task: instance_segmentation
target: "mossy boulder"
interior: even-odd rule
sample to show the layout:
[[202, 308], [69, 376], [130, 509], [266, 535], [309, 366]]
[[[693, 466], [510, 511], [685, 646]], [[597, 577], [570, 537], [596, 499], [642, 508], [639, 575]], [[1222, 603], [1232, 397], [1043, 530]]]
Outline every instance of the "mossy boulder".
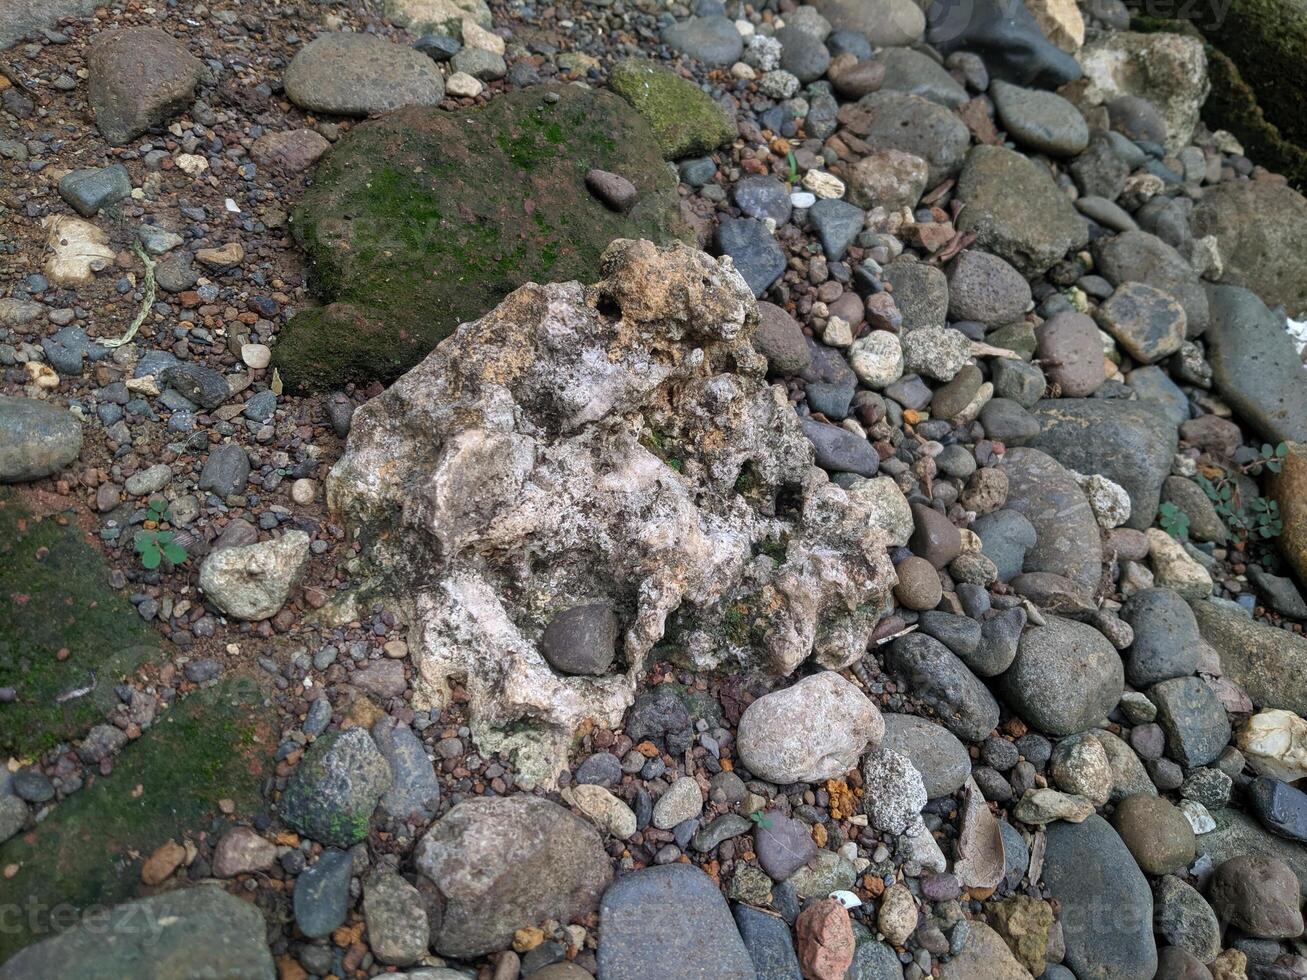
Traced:
[[[622, 100], [607, 92], [550, 84], [496, 97], [482, 109], [451, 111], [412, 106], [358, 126], [321, 161], [313, 184], [293, 214], [293, 232], [310, 259], [313, 285], [325, 305], [301, 312], [282, 329], [274, 360], [287, 384], [299, 389], [321, 389], [349, 382], [390, 381], [419, 361], [460, 323], [482, 316], [512, 290], [528, 281], [596, 280], [600, 253], [615, 238], [646, 238], [661, 242], [684, 235], [674, 181], [648, 123]], [[627, 215], [612, 211], [587, 190], [583, 178], [592, 167], [619, 173], [634, 183], [640, 198]]]
[[6, 894], [22, 899], [23, 914], [12, 917], [10, 928], [0, 930], [0, 963], [19, 949], [68, 925], [70, 914], [117, 903], [144, 893], [140, 874], [143, 861], [165, 842], [213, 830], [220, 800], [231, 800], [238, 815], [249, 819], [260, 804], [260, 788], [268, 773], [278, 731], [263, 708], [264, 693], [252, 678], [235, 676], [187, 697], [157, 717], [153, 726], [116, 756], [114, 772], [109, 777], [92, 776], [87, 786], [60, 803], [44, 821], [0, 846], [0, 867], [17, 866], [17, 873], [5, 883]]
[[1139, 15], [1132, 18], [1130, 29], [1141, 32], [1165, 31], [1184, 34], [1204, 40], [1211, 89], [1201, 113], [1210, 130], [1226, 129], [1239, 140], [1248, 156], [1275, 172], [1286, 175], [1299, 189], [1307, 185], [1307, 114], [1293, 94], [1293, 87], [1281, 83], [1307, 53], [1307, 2], [1303, 0], [1233, 0], [1227, 16], [1213, 19], [1209, 10], [1194, 10], [1194, 20], [1178, 20]]
[[[0, 687], [14, 687], [16, 700], [0, 705], [0, 754], [28, 757], [75, 738], [100, 721], [119, 702], [113, 687], [143, 663], [160, 657], [159, 637], [145, 624], [125, 596], [109, 588], [107, 564], [77, 526], [71, 514], [34, 515], [16, 490], [0, 492]], [[59, 698], [87, 687], [92, 688], [81, 696]]]
[[609, 86], [627, 101], [646, 119], [656, 135], [664, 156], [670, 160], [709, 152], [734, 140], [738, 130], [724, 111], [707, 93], [669, 69], [643, 60], [631, 59], [616, 64], [609, 76]]

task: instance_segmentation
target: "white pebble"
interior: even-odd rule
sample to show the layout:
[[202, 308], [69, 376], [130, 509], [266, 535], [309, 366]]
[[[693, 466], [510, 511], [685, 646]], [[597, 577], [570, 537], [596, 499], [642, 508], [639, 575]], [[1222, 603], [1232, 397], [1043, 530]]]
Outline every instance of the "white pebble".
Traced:
[[271, 359], [271, 350], [267, 345], [255, 343], [242, 344], [241, 351], [241, 357], [244, 364], [253, 369], [260, 370], [268, 367]]
[[803, 187], [810, 191], [819, 198], [836, 199], [843, 197], [845, 190], [845, 186], [842, 180], [827, 172], [818, 170], [810, 170], [804, 176], [802, 182]]
[[794, 191], [791, 195], [791, 203], [794, 208], [799, 209], [805, 209], [810, 208], [816, 203], [816, 196], [810, 192], [804, 191]]
[[481, 82], [473, 76], [465, 72], [456, 72], [447, 79], [445, 88], [448, 95], [468, 98], [475, 97], [481, 93], [483, 86]]
[[294, 481], [291, 488], [291, 496], [294, 502], [301, 505], [311, 504], [317, 495], [317, 485], [312, 479], [302, 478]]

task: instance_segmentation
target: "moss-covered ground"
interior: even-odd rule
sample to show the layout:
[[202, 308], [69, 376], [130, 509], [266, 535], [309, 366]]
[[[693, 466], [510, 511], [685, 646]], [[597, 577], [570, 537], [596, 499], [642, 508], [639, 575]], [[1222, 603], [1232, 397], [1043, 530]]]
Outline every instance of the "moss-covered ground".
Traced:
[[256, 812], [276, 733], [264, 716], [262, 691], [251, 678], [235, 676], [185, 698], [159, 715], [154, 725], [119, 753], [112, 775], [92, 777], [86, 786], [55, 806], [48, 818], [0, 847], [0, 869], [18, 868], [14, 876], [0, 882], [6, 918], [0, 931], [0, 963], [22, 947], [68, 925], [83, 911], [133, 898], [146, 892], [139, 875], [142, 863], [160, 844], [212, 829], [221, 800], [230, 800], [239, 814]]
[[[103, 719], [117, 701], [113, 687], [143, 663], [160, 657], [159, 639], [139, 617], [127, 598], [109, 587], [107, 567], [101, 555], [88, 543], [68, 513], [37, 517], [23, 504], [17, 491], [0, 491], [0, 687], [14, 687], [17, 700], [0, 705], [0, 753], [25, 758], [34, 756], [62, 741], [72, 740]], [[91, 692], [61, 701], [59, 697], [89, 686]]]

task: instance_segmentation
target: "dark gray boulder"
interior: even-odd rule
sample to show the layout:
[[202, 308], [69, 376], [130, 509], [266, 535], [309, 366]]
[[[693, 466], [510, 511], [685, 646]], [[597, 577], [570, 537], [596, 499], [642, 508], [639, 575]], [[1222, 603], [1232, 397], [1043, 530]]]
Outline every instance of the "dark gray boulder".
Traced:
[[1029, 445], [1050, 454], [1064, 466], [1083, 474], [1101, 474], [1123, 487], [1131, 498], [1131, 514], [1126, 527], [1142, 530], [1150, 526], [1157, 513], [1163, 481], [1169, 475], [1177, 442], [1176, 426], [1151, 403], [1111, 399], [1042, 399], [1031, 412], [1041, 424], [1041, 431]]
[[1153, 898], [1147, 881], [1120, 837], [1104, 819], [1093, 814], [1080, 824], [1058, 821], [1048, 825], [1043, 877], [1052, 895], [1061, 905], [1060, 919], [1066, 946], [1064, 963], [1082, 980], [1152, 980], [1157, 966], [1157, 951], [1153, 933]]

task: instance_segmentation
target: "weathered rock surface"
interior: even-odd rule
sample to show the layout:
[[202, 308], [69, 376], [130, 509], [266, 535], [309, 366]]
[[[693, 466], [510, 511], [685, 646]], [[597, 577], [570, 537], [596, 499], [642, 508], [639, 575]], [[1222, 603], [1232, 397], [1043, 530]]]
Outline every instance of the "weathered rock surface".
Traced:
[[1025, 553], [1024, 567], [1026, 571], [1042, 571], [1062, 575], [1088, 588], [1095, 587], [1101, 573], [1102, 547], [1097, 523], [1086, 497], [1071, 474], [1052, 456], [1032, 448], [1014, 448], [1007, 453], [1000, 468], [1010, 478], [1007, 507], [1024, 515], [1037, 532], [1037, 544]]
[[313, 840], [341, 848], [351, 847], [367, 835], [371, 816], [379, 800], [392, 784], [392, 775], [388, 764], [366, 729], [354, 728], [346, 731], [329, 733], [313, 743], [289, 781], [280, 803], [281, 818], [290, 826]]
[[[523, 287], [482, 320], [465, 324], [425, 362], [355, 414], [347, 451], [326, 482], [329, 501], [361, 535], [379, 583], [406, 597], [413, 610], [409, 640], [419, 704], [444, 705], [456, 677], [469, 693], [470, 724], [479, 750], [514, 757], [519, 772], [550, 781], [565, 763], [570, 736], [585, 719], [616, 727], [633, 698], [645, 655], [665, 636], [675, 636], [682, 654], [703, 668], [733, 662], [787, 675], [811, 655], [824, 667], [841, 668], [862, 654], [888, 599], [892, 571], [873, 521], [874, 503], [826, 481], [782, 391], [765, 385], [761, 360], [748, 342], [755, 319], [753, 298], [731, 266], [683, 246], [661, 251], [648, 242], [620, 241], [604, 253], [605, 280], [587, 289], [575, 283]], [[558, 609], [595, 601], [609, 602], [623, 624], [622, 672], [603, 677], [557, 676], [537, 648], [539, 634]], [[782, 490], [799, 504], [773, 517]], [[761, 544], [785, 539], [782, 554]], [[516, 557], [487, 563], [486, 554]]]
[[1075, 621], [1046, 615], [1047, 626], [1029, 628], [1022, 634], [1014, 664], [1003, 676], [1003, 688], [1007, 699], [1022, 718], [1040, 730], [1055, 735], [1067, 735], [1086, 730], [1107, 716], [1120, 699], [1124, 684], [1124, 668], [1116, 651], [1097, 629]]
[[1220, 658], [1223, 673], [1242, 688], [1259, 707], [1284, 709], [1307, 717], [1307, 676], [1301, 667], [1307, 660], [1307, 639], [1284, 630], [1257, 623], [1249, 617], [1205, 601], [1191, 603], [1202, 638], [1215, 649]]
[[58, 472], [78, 457], [83, 443], [82, 425], [72, 413], [55, 405], [29, 398], [0, 396], [0, 483], [14, 483], [35, 480]]
[[1192, 37], [1171, 33], [1143, 33], [1119, 32], [1085, 45], [1077, 56], [1085, 76], [1083, 81], [1091, 103], [1102, 103], [1124, 96], [1145, 98], [1157, 107], [1165, 125], [1166, 147], [1175, 153], [1189, 142], [1210, 87], [1207, 76], [1207, 62], [1202, 42]]
[[1029, 445], [1052, 456], [1065, 467], [1084, 474], [1101, 474], [1124, 488], [1130, 496], [1131, 514], [1125, 526], [1135, 529], [1148, 528], [1157, 512], [1162, 484], [1169, 472], [1177, 441], [1175, 428], [1166, 416], [1154, 410], [1151, 403], [1108, 399], [1063, 399], [1044, 400], [1036, 404], [1032, 413], [1041, 424], [1040, 432]]
[[1290, 316], [1299, 317], [1307, 308], [1307, 269], [1303, 266], [1307, 252], [1307, 200], [1292, 187], [1268, 181], [1235, 181], [1216, 185], [1195, 206], [1192, 221], [1194, 236], [1215, 235], [1224, 266], [1220, 282], [1251, 289], [1269, 306], [1284, 306]]
[[[311, 263], [322, 307], [301, 312], [281, 329], [273, 360], [290, 386], [316, 389], [352, 381], [390, 380], [414, 365], [459, 324], [487, 313], [507, 292], [528, 281], [592, 280], [598, 273], [600, 253], [616, 237], [644, 237], [662, 241], [680, 235], [674, 178], [668, 173], [652, 131], [634, 110], [612, 93], [569, 86], [540, 86], [494, 99], [483, 108], [453, 114], [427, 107], [408, 107], [354, 128], [321, 162], [312, 185], [295, 210], [292, 226]], [[585, 173], [595, 168], [622, 175], [636, 186], [640, 199], [626, 215], [611, 210], [585, 188]], [[544, 101], [547, 91], [559, 96], [555, 104]]]
[[740, 718], [735, 741], [742, 761], [756, 776], [780, 784], [838, 779], [854, 767], [866, 748], [878, 746], [885, 732], [885, 724], [873, 701], [836, 671], [826, 671], [804, 678], [789, 687], [767, 694], [751, 703]]
[[445, 900], [445, 911], [432, 946], [443, 955], [467, 959], [509, 946], [515, 931], [554, 918], [564, 922], [593, 911], [613, 875], [599, 835], [585, 821], [549, 800], [526, 795], [467, 799], [450, 810], [419, 841], [415, 859], [416, 867], [436, 885]]
[[1279, 506], [1282, 528], [1278, 543], [1280, 551], [1288, 561], [1299, 584], [1307, 586], [1307, 446], [1297, 443], [1291, 443], [1280, 473], [1271, 475], [1268, 481], [1270, 494]]
[[229, 895], [219, 887], [199, 885], [128, 902], [86, 919], [54, 937], [23, 949], [0, 967], [0, 980], [28, 980], [35, 977], [132, 978], [136, 980], [168, 980], [178, 977], [238, 977], [253, 980], [273, 980], [277, 973], [265, 942], [266, 925], [262, 914], [254, 904]]
[[1004, 147], [982, 145], [973, 147], [959, 176], [956, 197], [967, 205], [956, 221], [958, 231], [977, 233], [976, 246], [997, 254], [1026, 275], [1041, 274], [1070, 251], [1084, 246], [1088, 240], [1088, 225], [1064, 193], [1058, 189], [1047, 167]]
[[182, 42], [156, 28], [137, 27], [98, 33], [93, 40], [86, 58], [88, 77], [87, 97], [95, 113], [96, 124], [108, 142], [120, 146], [190, 106], [204, 71], [202, 63], [190, 53]]
[[273, 617], [286, 602], [291, 590], [303, 577], [309, 558], [309, 536], [303, 531], [294, 528], [276, 539], [212, 552], [201, 565], [199, 583], [206, 597], [223, 612], [232, 618], [249, 621], [260, 621]]
[[604, 894], [600, 910], [599, 972], [609, 980], [641, 980], [653, 976], [674, 980], [696, 980], [711, 977], [715, 980], [752, 980], [758, 975], [732, 918], [730, 909], [714, 881], [701, 871], [683, 863], [643, 869], [619, 878]]

